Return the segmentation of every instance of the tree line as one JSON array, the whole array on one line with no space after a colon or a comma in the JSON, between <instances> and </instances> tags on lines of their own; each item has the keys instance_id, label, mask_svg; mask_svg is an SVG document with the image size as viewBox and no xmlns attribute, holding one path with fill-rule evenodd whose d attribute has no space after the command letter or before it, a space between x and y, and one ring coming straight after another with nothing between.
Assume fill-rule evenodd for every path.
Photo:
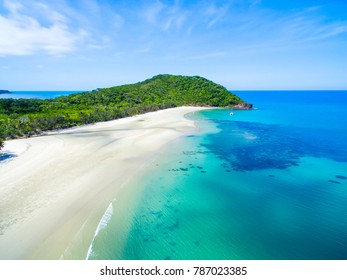
<instances>
[{"instance_id":1,"label":"tree line","mask_svg":"<svg viewBox=\"0 0 347 280\"><path fill-rule=\"evenodd\" d=\"M144 81L134 84L98 89L88 92L80 93L49 99L0 99L0 148L3 148L3 140L20 137L27 137L39 134L45 131L66 128L79 125L111 120L163 109L187 105L196 106L207 106L226 107L246 103L237 96L231 93L224 87L198 76L159 75Z\"/></svg>"}]
</instances>

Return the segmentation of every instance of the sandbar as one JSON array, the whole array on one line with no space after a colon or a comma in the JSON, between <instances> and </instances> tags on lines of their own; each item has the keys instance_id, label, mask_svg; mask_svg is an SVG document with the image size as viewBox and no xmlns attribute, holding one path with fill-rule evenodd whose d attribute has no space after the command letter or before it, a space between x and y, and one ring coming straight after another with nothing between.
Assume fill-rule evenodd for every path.
<instances>
[{"instance_id":1,"label":"sandbar","mask_svg":"<svg viewBox=\"0 0 347 280\"><path fill-rule=\"evenodd\" d=\"M175 139L195 130L195 122L184 117L188 113L206 109L201 107L178 107L116 120L52 132L44 136L12 140L5 143L4 151L13 153L17 156L0 164L0 259L81 259L85 258L99 222L108 206L116 196L118 191L132 178L145 169L160 149ZM71 255L68 251L71 246L80 237L83 230L83 237L76 252Z\"/></svg>"}]
</instances>

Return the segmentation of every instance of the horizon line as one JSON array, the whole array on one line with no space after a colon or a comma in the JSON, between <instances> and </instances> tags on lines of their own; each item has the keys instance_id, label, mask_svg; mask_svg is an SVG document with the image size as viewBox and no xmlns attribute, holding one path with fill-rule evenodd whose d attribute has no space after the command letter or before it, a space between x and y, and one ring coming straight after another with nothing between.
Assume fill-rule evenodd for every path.
<instances>
[{"instance_id":1,"label":"horizon line","mask_svg":"<svg viewBox=\"0 0 347 280\"><path fill-rule=\"evenodd\" d=\"M347 87L346 89L231 89L225 88L229 91L347 91ZM82 92L86 92L95 90L100 89L105 89L102 87L99 88L89 89L72 90L70 89L66 90L62 89L54 89L56 90L48 89L46 90L42 89L38 90L32 89L21 90L19 89L13 90L9 90L9 93L3 93L5 94L9 94L17 92L27 92L31 91L36 92L77 92L75 93ZM122 86L123 85L118 85L118 86ZM116 87L118 87L117 86L113 86Z\"/></svg>"}]
</instances>

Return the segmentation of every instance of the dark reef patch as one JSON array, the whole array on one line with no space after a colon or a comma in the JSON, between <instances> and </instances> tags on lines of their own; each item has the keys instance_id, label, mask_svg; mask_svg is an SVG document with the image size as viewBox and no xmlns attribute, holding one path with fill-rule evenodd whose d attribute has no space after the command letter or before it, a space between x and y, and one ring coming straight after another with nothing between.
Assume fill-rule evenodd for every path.
<instances>
[{"instance_id":1,"label":"dark reef patch","mask_svg":"<svg viewBox=\"0 0 347 280\"><path fill-rule=\"evenodd\" d=\"M329 180L328 182L336 184L342 184L340 182L333 180Z\"/></svg>"},{"instance_id":2,"label":"dark reef patch","mask_svg":"<svg viewBox=\"0 0 347 280\"><path fill-rule=\"evenodd\" d=\"M225 168L229 167L236 171L247 171L267 169L285 169L292 166L298 166L300 163L300 158L307 156L319 158L326 158L341 162L347 162L347 151L339 138L330 139L329 137L323 138L320 131L316 130L277 125L259 123L235 121L223 120L215 120L220 132L207 135L207 141L203 146L225 162L221 167ZM345 176L337 175L339 179L346 178ZM336 147L342 147L337 154ZM333 146L331 141L334 141Z\"/></svg>"}]
</instances>

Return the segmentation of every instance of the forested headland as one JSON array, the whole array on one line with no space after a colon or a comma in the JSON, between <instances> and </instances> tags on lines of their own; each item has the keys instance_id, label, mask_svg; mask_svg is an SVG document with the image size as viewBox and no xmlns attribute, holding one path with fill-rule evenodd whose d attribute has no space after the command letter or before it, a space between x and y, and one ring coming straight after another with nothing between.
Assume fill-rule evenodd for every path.
<instances>
[{"instance_id":1,"label":"forested headland","mask_svg":"<svg viewBox=\"0 0 347 280\"><path fill-rule=\"evenodd\" d=\"M10 91L6 90L1 90L0 88L0 94L5 94L12 93Z\"/></svg>"},{"instance_id":2,"label":"forested headland","mask_svg":"<svg viewBox=\"0 0 347 280\"><path fill-rule=\"evenodd\" d=\"M45 131L116 119L162 109L183 106L205 106L247 108L251 106L235 95L231 93L224 87L199 76L159 75L139 83L99 89L88 92L74 94L51 99L0 99L0 149L4 139L30 136L39 134Z\"/></svg>"}]
</instances>

